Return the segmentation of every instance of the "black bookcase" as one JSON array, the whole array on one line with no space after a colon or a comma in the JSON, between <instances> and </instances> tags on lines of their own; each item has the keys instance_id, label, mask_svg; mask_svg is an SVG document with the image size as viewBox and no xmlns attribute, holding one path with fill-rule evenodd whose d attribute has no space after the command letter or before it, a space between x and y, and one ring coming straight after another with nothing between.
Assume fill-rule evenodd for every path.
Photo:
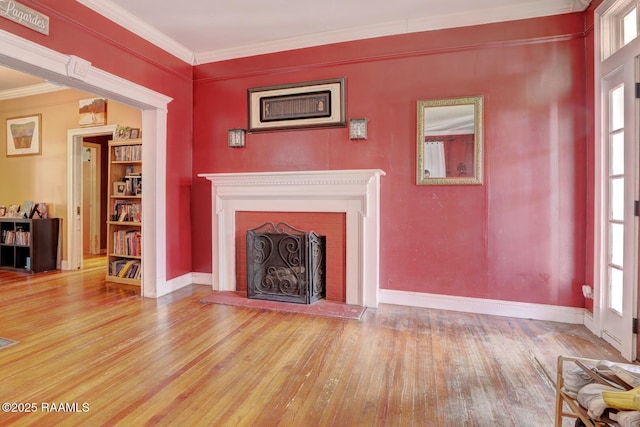
<instances>
[{"instance_id":1,"label":"black bookcase","mask_svg":"<svg viewBox=\"0 0 640 427\"><path fill-rule=\"evenodd\" d=\"M0 218L0 269L23 271L34 273L57 269L57 256L59 229L59 218L35 219L7 218Z\"/></svg>"}]
</instances>

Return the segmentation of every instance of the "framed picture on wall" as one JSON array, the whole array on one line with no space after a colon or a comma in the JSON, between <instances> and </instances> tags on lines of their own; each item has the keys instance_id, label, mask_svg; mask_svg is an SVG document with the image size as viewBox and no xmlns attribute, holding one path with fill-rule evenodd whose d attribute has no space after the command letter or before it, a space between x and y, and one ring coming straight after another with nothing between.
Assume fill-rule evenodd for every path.
<instances>
[{"instance_id":1,"label":"framed picture on wall","mask_svg":"<svg viewBox=\"0 0 640 427\"><path fill-rule=\"evenodd\" d=\"M92 98L88 99L79 100L79 126L83 127L94 126L101 126L107 124L107 99L103 98Z\"/></svg>"},{"instance_id":2,"label":"framed picture on wall","mask_svg":"<svg viewBox=\"0 0 640 427\"><path fill-rule=\"evenodd\" d=\"M249 119L249 131L252 132L291 129L346 126L345 95L345 78L332 79L248 89Z\"/></svg>"},{"instance_id":3,"label":"framed picture on wall","mask_svg":"<svg viewBox=\"0 0 640 427\"><path fill-rule=\"evenodd\" d=\"M41 114L35 114L33 115L10 118L6 119L6 130L7 134L6 143L6 156L41 155Z\"/></svg>"}]
</instances>

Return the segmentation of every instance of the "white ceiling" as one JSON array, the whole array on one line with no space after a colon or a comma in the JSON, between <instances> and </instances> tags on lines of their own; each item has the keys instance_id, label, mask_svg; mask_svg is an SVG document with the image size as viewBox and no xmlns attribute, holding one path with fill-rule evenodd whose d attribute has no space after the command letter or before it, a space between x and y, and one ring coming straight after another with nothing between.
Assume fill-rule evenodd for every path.
<instances>
[{"instance_id":1,"label":"white ceiling","mask_svg":"<svg viewBox=\"0 0 640 427\"><path fill-rule=\"evenodd\" d=\"M284 0L178 0L76 0L191 64L198 64L253 55L366 38L545 16L581 11L587 7L591 0Z\"/></svg>"},{"instance_id":2,"label":"white ceiling","mask_svg":"<svg viewBox=\"0 0 640 427\"><path fill-rule=\"evenodd\" d=\"M320 0L225 0L76 0L186 62L194 65L216 61L339 42L415 32L576 12L585 10L591 0ZM0 67L0 100L18 97L57 89L40 79Z\"/></svg>"}]
</instances>

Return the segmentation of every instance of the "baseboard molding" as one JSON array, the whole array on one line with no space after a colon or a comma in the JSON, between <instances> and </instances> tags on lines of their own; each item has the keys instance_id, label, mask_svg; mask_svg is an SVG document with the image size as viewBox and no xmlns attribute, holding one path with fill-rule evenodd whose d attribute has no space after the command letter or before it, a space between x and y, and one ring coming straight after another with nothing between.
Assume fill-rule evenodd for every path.
<instances>
[{"instance_id":1,"label":"baseboard molding","mask_svg":"<svg viewBox=\"0 0 640 427\"><path fill-rule=\"evenodd\" d=\"M192 277L194 273L188 273L173 279L168 280L163 284L158 286L156 298L165 295L175 291L181 289L194 283Z\"/></svg>"},{"instance_id":2,"label":"baseboard molding","mask_svg":"<svg viewBox=\"0 0 640 427\"><path fill-rule=\"evenodd\" d=\"M575 324L583 324L585 319L585 310L580 308L497 300L474 298L424 293L381 289L379 293L379 303L454 311L510 317L560 322Z\"/></svg>"},{"instance_id":3,"label":"baseboard molding","mask_svg":"<svg viewBox=\"0 0 640 427\"><path fill-rule=\"evenodd\" d=\"M404 291L381 289L379 293L379 303L426 308L510 317L552 321L575 324L584 324L588 321L587 310L580 308L507 301L454 296ZM192 272L170 282L180 279L180 283L210 285L213 281L211 273L204 273Z\"/></svg>"},{"instance_id":4,"label":"baseboard molding","mask_svg":"<svg viewBox=\"0 0 640 427\"><path fill-rule=\"evenodd\" d=\"M195 284L208 285L212 286L213 282L212 273L203 273L193 272L192 275L192 283Z\"/></svg>"},{"instance_id":5,"label":"baseboard molding","mask_svg":"<svg viewBox=\"0 0 640 427\"><path fill-rule=\"evenodd\" d=\"M585 309L584 312L583 324L594 334L598 336L600 336L600 332L597 330L594 318L593 313L588 310Z\"/></svg>"}]
</instances>

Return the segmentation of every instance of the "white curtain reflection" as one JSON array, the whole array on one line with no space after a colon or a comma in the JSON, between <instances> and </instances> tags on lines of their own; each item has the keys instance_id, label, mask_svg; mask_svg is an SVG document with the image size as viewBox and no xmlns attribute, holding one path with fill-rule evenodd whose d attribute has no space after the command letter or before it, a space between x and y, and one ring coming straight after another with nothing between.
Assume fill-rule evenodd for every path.
<instances>
[{"instance_id":1,"label":"white curtain reflection","mask_svg":"<svg viewBox=\"0 0 640 427\"><path fill-rule=\"evenodd\" d=\"M441 178L446 177L445 157L444 150L444 145L442 141L432 141L424 143L424 169L423 173L425 178Z\"/></svg>"}]
</instances>

